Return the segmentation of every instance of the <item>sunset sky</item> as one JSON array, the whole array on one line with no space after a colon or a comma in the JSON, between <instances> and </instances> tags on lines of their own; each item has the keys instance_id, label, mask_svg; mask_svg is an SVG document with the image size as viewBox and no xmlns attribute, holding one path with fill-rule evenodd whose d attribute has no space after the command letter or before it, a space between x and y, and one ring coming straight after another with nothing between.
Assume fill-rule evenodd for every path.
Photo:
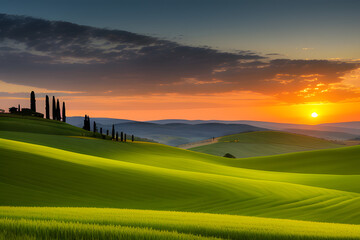
<instances>
[{"instance_id":1,"label":"sunset sky","mask_svg":"<svg viewBox=\"0 0 360 240\"><path fill-rule=\"evenodd\" d=\"M187 0L139 1L27 1L5 0L0 2L0 109L7 109L12 106L29 107L29 94L33 89L36 93L39 112L44 112L44 95L54 95L67 102L68 116L81 116L88 113L91 117L108 117L137 120L180 119L254 120L311 124L346 121L360 121L360 1L354 0L270 1ZM320 114L317 118L310 117L313 112Z\"/></svg>"}]
</instances>

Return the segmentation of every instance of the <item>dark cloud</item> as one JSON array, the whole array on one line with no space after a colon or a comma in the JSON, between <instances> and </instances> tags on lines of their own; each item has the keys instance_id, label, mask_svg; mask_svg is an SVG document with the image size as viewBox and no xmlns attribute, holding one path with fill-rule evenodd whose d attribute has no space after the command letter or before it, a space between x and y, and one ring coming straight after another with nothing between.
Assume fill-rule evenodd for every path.
<instances>
[{"instance_id":1,"label":"dark cloud","mask_svg":"<svg viewBox=\"0 0 360 240\"><path fill-rule=\"evenodd\" d=\"M277 53L269 53L265 55L269 56L281 56L281 54Z\"/></svg>"},{"instance_id":2,"label":"dark cloud","mask_svg":"<svg viewBox=\"0 0 360 240\"><path fill-rule=\"evenodd\" d=\"M0 92L0 99L1 97L14 98L22 98L28 100L30 95L29 96L29 92L18 92L14 93L4 92ZM54 97L61 96L72 96L72 94L71 93L55 92L48 92L44 93L37 91L36 93L36 97L43 99L46 95L51 96L56 96Z\"/></svg>"},{"instance_id":3,"label":"dark cloud","mask_svg":"<svg viewBox=\"0 0 360 240\"><path fill-rule=\"evenodd\" d=\"M148 36L117 30L102 29L63 22L0 14L0 80L12 83L29 85L48 89L68 91L80 91L92 95L100 95L107 94L122 95L152 93L184 93L188 94L224 92L235 90L248 90L261 93L280 96L283 92L294 94L316 83L326 85L339 83L343 74L357 67L355 63L338 62L322 60L298 60L280 59L272 60L251 51L223 52L206 47L196 47L186 46L170 41ZM270 57L276 54L266 54Z\"/></svg>"},{"instance_id":4,"label":"dark cloud","mask_svg":"<svg viewBox=\"0 0 360 240\"><path fill-rule=\"evenodd\" d=\"M245 89L254 91L270 93L276 93L280 91L294 91L298 89L304 88L312 82L327 84L343 81L339 77L343 76L343 74L360 66L354 63L348 63L336 61L320 60L301 60L275 59L277 60L272 60L267 63L255 62L250 63L245 67L239 66L226 71L217 73L215 76L229 83L236 84Z\"/></svg>"}]
</instances>

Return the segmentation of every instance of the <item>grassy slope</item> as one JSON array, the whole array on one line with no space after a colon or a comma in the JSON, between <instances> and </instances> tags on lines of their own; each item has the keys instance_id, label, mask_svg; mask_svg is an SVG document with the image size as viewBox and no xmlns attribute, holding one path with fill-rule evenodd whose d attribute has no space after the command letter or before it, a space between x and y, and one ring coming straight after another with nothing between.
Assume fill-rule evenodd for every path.
<instances>
[{"instance_id":1,"label":"grassy slope","mask_svg":"<svg viewBox=\"0 0 360 240\"><path fill-rule=\"evenodd\" d=\"M73 136L78 136L96 138L105 138L111 140L111 136L105 136L106 132L104 129L103 134L102 136L99 132L96 133L88 131L60 121L57 121L40 118L10 114L0 114L0 131L22 132L27 133L35 133L56 135ZM137 137L135 135L135 140L150 142L154 140ZM129 141L132 137L128 134L127 138ZM41 136L45 138L47 136Z\"/></svg>"},{"instance_id":2,"label":"grassy slope","mask_svg":"<svg viewBox=\"0 0 360 240\"><path fill-rule=\"evenodd\" d=\"M261 131L257 132L253 132L236 134L222 137L215 143L192 148L191 150L219 156L222 156L226 153L230 153L239 158L274 155L279 154L319 149L334 148L342 147L343 146L326 140L321 139L298 134L275 131Z\"/></svg>"},{"instance_id":3,"label":"grassy slope","mask_svg":"<svg viewBox=\"0 0 360 240\"><path fill-rule=\"evenodd\" d=\"M359 163L355 160L360 154L360 147L354 147L252 159L229 159L188 151L153 143L121 143L97 139L5 131L0 131L0 197L0 205L22 206L103 207L222 213L266 217L346 223L360 223L360 186L352 183L360 181ZM299 162L292 170L305 173L294 173L256 170L241 168L242 164L251 164L254 159L253 165L246 167L262 169L274 165L268 163L282 157L287 162ZM312 160L304 168L300 163L312 156ZM289 171L279 163L274 170L281 171ZM5 218L4 209L0 209L0 217ZM276 225L280 220L272 220L275 224L274 228L284 228ZM32 227L35 222L24 222ZM317 174L326 171L332 174ZM331 151L339 151L338 156ZM21 223L14 223L15 228ZM233 227L227 226L227 231Z\"/></svg>"},{"instance_id":4,"label":"grassy slope","mask_svg":"<svg viewBox=\"0 0 360 240\"><path fill-rule=\"evenodd\" d=\"M187 213L143 210L77 208L28 208L0 207L0 211L7 220L0 219L0 226L8 230L4 236L14 234L21 235L39 235L61 239L101 239L105 235L107 240L112 239L212 239L245 239L262 240L266 239L289 240L300 239L304 240L317 239L357 239L360 234L360 226L353 225L322 223L286 220L224 215L196 213ZM0 229L0 240L2 234Z\"/></svg>"},{"instance_id":5,"label":"grassy slope","mask_svg":"<svg viewBox=\"0 0 360 240\"><path fill-rule=\"evenodd\" d=\"M23 116L18 115L0 114L0 131L28 132L37 133L58 135L81 136L93 136L93 133L73 126L59 121Z\"/></svg>"},{"instance_id":6,"label":"grassy slope","mask_svg":"<svg viewBox=\"0 0 360 240\"><path fill-rule=\"evenodd\" d=\"M286 172L303 173L335 174L348 175L353 175L360 174L359 162L360 150L360 146L354 146L352 147L345 147L336 149L332 149L286 154L268 157L259 157L243 159L236 161L227 161L231 166L265 170Z\"/></svg>"},{"instance_id":7,"label":"grassy slope","mask_svg":"<svg viewBox=\"0 0 360 240\"><path fill-rule=\"evenodd\" d=\"M358 186L351 184L355 176L312 175L296 174L258 171L226 166L227 159L192 152L152 143L119 143L96 139L84 139L70 138L68 139L81 141L92 150L96 147L99 156L102 148L112 150L113 160L103 157L98 157L12 140L0 139L1 169L7 169L1 173L1 192L0 201L1 205L30 206L64 206L109 207L167 210L238 214L244 215L340 222L360 223L360 214L351 210L360 208ZM55 142L67 142L59 136L53 136ZM339 187L339 178L344 185ZM104 155L110 154L104 150ZM300 185L301 180L306 183Z\"/></svg>"}]
</instances>

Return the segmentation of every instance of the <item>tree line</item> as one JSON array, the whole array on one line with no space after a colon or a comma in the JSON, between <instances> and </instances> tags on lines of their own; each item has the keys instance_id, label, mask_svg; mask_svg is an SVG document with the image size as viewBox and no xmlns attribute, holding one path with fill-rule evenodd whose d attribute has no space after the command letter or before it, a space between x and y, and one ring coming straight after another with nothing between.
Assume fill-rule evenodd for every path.
<instances>
[{"instance_id":1,"label":"tree line","mask_svg":"<svg viewBox=\"0 0 360 240\"><path fill-rule=\"evenodd\" d=\"M66 122L66 111L65 102L62 103L62 111L61 111L59 99L55 99L54 95L52 98L52 119L55 120ZM50 119L50 100L48 95L46 95L45 104L46 115L46 119Z\"/></svg>"},{"instance_id":2,"label":"tree line","mask_svg":"<svg viewBox=\"0 0 360 240\"><path fill-rule=\"evenodd\" d=\"M48 95L45 95L45 119L51 119L51 114L53 120L61 121L66 122L66 111L65 102L62 102L62 110L61 108L59 99L56 99L54 95L52 98L52 106L50 109L50 99ZM38 113L36 110L36 98L35 93L33 90L30 94L30 109L26 108L21 108L19 103L18 108L12 106L9 110L10 113L19 113L27 115L31 115L39 117L44 117L43 113ZM129 136L125 132L120 132L115 131L115 125L113 124L112 126L111 139L117 141L126 142ZM91 132L91 127L90 118L88 115L85 115L83 129ZM105 136L109 136L109 130L106 131L106 135L103 134L103 130L104 129L100 128L99 132L104 139ZM93 130L94 134L98 132L98 130L96 122L94 120L93 125ZM134 143L135 138L132 134L129 139Z\"/></svg>"},{"instance_id":3,"label":"tree line","mask_svg":"<svg viewBox=\"0 0 360 240\"><path fill-rule=\"evenodd\" d=\"M20 103L17 108L13 107L9 108L9 112L12 113L16 113L20 114L25 115L40 117L44 118L44 114L37 112L36 105L36 100L35 93L33 90L30 94L30 109L28 108L21 108ZM66 111L65 102L62 102L62 109L61 111L60 105L60 101L53 96L52 101L52 119L55 120L66 122ZM45 97L45 117L46 119L50 119L50 102L49 97L47 94Z\"/></svg>"},{"instance_id":4,"label":"tree line","mask_svg":"<svg viewBox=\"0 0 360 240\"><path fill-rule=\"evenodd\" d=\"M127 140L128 135L126 133L122 132L121 131L119 136L119 132L115 131L115 126L114 124L112 125L111 138L112 140L117 141L126 142ZM91 127L90 118L88 115L85 115L84 120L83 130L91 131ZM93 121L93 130L94 134L98 132L98 130L97 125L95 121ZM100 136L104 136L102 127L99 131L99 133L102 135ZM131 135L131 140L133 143L135 139L134 135ZM107 130L105 136L109 136L109 130Z\"/></svg>"}]
</instances>

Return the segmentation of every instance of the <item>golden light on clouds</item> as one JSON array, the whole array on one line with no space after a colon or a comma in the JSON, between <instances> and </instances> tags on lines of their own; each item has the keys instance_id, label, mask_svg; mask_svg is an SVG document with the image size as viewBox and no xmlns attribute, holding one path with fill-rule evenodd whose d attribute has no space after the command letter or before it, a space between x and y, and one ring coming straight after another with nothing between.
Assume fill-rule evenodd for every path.
<instances>
[{"instance_id":1,"label":"golden light on clouds","mask_svg":"<svg viewBox=\"0 0 360 240\"><path fill-rule=\"evenodd\" d=\"M72 94L76 93L80 93L82 92L76 91L67 91L51 90L43 88L34 87L26 85L14 84L5 82L0 80L0 92L15 93L29 93L32 91L34 91L38 93L67 93Z\"/></svg>"},{"instance_id":2,"label":"golden light on clouds","mask_svg":"<svg viewBox=\"0 0 360 240\"><path fill-rule=\"evenodd\" d=\"M92 117L108 117L138 120L148 120L174 118L195 119L244 120L251 120L281 122L311 124L326 122L347 121L355 121L360 115L360 110L358 106L360 101L359 92L355 90L360 88L360 68L341 76L342 82L330 83L322 80L320 74L306 74L302 75L284 74L278 74L272 79L267 80L267 82L274 82L283 87L283 91L277 94L273 92L259 93L252 91L234 91L211 93L184 94L180 93L162 93L142 94L123 96L116 96L112 90L104 92L98 96L85 96L76 92L52 90L17 84L7 83L0 81L0 89L6 89L7 94L0 96L0 105L4 105L3 108L15 106L19 103L27 107L28 102L28 92L33 91L43 94L60 93L56 95L63 95L62 99L68 102L68 116L82 116L89 113ZM208 81L201 81L194 78L187 78L184 84L191 84L195 86L214 85L222 82L215 79ZM38 102L43 109L43 97L39 97Z\"/></svg>"},{"instance_id":3,"label":"golden light on clouds","mask_svg":"<svg viewBox=\"0 0 360 240\"><path fill-rule=\"evenodd\" d=\"M360 68L356 68L358 69L353 70L341 77L339 78L343 79L342 83L348 85L349 85L353 87L360 88Z\"/></svg>"}]
</instances>

